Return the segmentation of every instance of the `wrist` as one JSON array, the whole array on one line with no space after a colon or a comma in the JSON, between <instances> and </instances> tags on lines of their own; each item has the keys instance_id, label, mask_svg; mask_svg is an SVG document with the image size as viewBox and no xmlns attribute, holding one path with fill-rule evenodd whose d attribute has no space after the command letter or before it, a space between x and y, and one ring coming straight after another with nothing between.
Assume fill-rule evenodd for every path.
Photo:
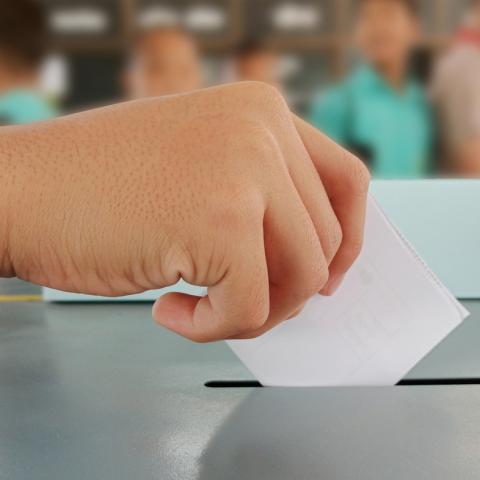
<instances>
[{"instance_id":1,"label":"wrist","mask_svg":"<svg viewBox=\"0 0 480 480\"><path fill-rule=\"evenodd\" d=\"M0 216L0 277L6 277L13 276L13 268L10 260L9 249L9 233L10 203L10 198L13 180L12 164L11 166L8 157L7 148L2 134L0 134Z\"/></svg>"},{"instance_id":2,"label":"wrist","mask_svg":"<svg viewBox=\"0 0 480 480\"><path fill-rule=\"evenodd\" d=\"M10 277L14 276L13 269L10 259L9 255L8 232L7 227L3 225L4 223L2 218L0 221L0 277ZM3 218L3 208L4 207L0 206L0 211Z\"/></svg>"}]
</instances>

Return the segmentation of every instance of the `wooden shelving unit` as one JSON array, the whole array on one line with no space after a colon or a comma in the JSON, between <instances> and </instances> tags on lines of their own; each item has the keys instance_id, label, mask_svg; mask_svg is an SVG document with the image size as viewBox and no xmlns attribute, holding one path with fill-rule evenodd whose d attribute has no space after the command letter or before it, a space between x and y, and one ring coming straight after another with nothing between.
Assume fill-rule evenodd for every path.
<instances>
[{"instance_id":1,"label":"wooden shelving unit","mask_svg":"<svg viewBox=\"0 0 480 480\"><path fill-rule=\"evenodd\" d=\"M286 33L272 28L263 28L268 32L252 31L251 23L265 26L272 9L289 2L284 0L185 0L181 1L163 0L104 0L100 1L88 0L42 0L52 13L61 8L65 11L83 8L104 9L109 14L114 13L114 31L101 36L85 34L66 35L53 32L55 42L59 49L68 50L81 48L85 50L96 49L100 46L115 49L122 49L134 30L141 7L157 5L164 6L181 11L191 5L213 5L221 8L226 12L227 24L225 31L210 35L199 35L199 40L206 48L219 51L231 48L233 44L250 35L263 36L277 46L298 50L309 50L331 48L336 50L348 44L350 27L358 0L296 0L290 2L299 5L309 5L318 11L323 18L322 26L318 29ZM469 0L420 0L425 33L424 38L424 45L429 48L443 47L450 34L454 25L459 19L463 6Z\"/></svg>"},{"instance_id":2,"label":"wooden shelving unit","mask_svg":"<svg viewBox=\"0 0 480 480\"><path fill-rule=\"evenodd\" d=\"M67 12L85 8L101 11L111 16L111 28L104 34L90 34L86 33L66 34L52 32L55 48L69 55L122 55L130 41L142 9L153 6L172 9L180 14L193 6L212 5L223 10L227 25L219 31L197 35L206 55L218 58L228 55L234 46L246 39L253 37L263 39L283 53L305 58L305 78L317 74L316 78L310 78L310 83L319 86L340 76L347 70L351 57L351 33L356 7L359 0L42 0L52 14L60 9ZM424 55L433 56L446 46L468 0L419 0L424 33L421 44ZM272 11L288 4L300 7L305 5L313 9L321 20L317 26L305 30L293 29L286 31L276 28L272 21ZM303 95L307 95L308 88L297 83L294 87Z\"/></svg>"}]
</instances>

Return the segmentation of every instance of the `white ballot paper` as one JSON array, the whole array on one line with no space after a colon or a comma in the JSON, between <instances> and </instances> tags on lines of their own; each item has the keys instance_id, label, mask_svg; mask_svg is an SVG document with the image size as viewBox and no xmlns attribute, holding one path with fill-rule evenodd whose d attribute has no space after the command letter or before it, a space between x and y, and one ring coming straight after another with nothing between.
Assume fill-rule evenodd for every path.
<instances>
[{"instance_id":1,"label":"white ballot paper","mask_svg":"<svg viewBox=\"0 0 480 480\"><path fill-rule=\"evenodd\" d=\"M390 223L374 200L370 197L368 205L364 247L360 256L336 294L330 298L315 296L299 316L280 325L257 339L229 341L229 346L264 386L391 386L397 383L429 352L467 317L468 313L434 275L406 241Z\"/></svg>"}]
</instances>

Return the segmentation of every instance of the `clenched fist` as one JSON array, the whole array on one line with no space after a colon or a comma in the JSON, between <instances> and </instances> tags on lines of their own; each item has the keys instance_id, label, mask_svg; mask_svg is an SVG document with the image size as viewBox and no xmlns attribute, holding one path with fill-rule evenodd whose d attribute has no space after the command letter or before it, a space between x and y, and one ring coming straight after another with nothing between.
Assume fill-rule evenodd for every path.
<instances>
[{"instance_id":1,"label":"clenched fist","mask_svg":"<svg viewBox=\"0 0 480 480\"><path fill-rule=\"evenodd\" d=\"M229 338L254 337L293 316L314 293L332 294L361 250L369 174L361 162L290 113L282 97L272 88L259 83L244 83L199 91L194 93L117 105L26 127L10 127L0 130L0 268L3 276L14 275L44 286L68 291L111 296L131 294L172 285L182 278L191 284L209 286L208 297L200 299L180 294L169 294L156 301L153 317L161 324L190 339L201 342Z\"/></svg>"}]
</instances>

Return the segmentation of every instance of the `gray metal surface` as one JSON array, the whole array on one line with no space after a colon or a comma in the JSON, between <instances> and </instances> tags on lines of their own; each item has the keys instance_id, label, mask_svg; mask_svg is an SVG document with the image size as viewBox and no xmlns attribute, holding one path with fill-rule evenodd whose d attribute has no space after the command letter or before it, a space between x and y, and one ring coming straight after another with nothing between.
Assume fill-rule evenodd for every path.
<instances>
[{"instance_id":1,"label":"gray metal surface","mask_svg":"<svg viewBox=\"0 0 480 480\"><path fill-rule=\"evenodd\" d=\"M440 379L450 378L454 379L463 378L475 378L480 379L480 301L466 301L462 304L470 311L471 316L464 321L462 325L453 332L415 367L406 378L413 379Z\"/></svg>"},{"instance_id":2,"label":"gray metal surface","mask_svg":"<svg viewBox=\"0 0 480 480\"><path fill-rule=\"evenodd\" d=\"M151 322L149 305L92 304L74 305L0 304L0 480L125 479L277 480L308 479L480 479L480 387L404 387L373 389L208 389L202 385L211 379L243 379L251 377L223 343L212 345L195 345L157 327ZM480 314L479 304L466 305L476 314L424 360L416 370L421 377L430 372L437 378L445 368L449 376L457 370L460 377L480 373L480 355L478 347Z\"/></svg>"},{"instance_id":3,"label":"gray metal surface","mask_svg":"<svg viewBox=\"0 0 480 480\"><path fill-rule=\"evenodd\" d=\"M32 284L21 280L16 278L0 278L0 295L41 295L42 291L41 287Z\"/></svg>"}]
</instances>

